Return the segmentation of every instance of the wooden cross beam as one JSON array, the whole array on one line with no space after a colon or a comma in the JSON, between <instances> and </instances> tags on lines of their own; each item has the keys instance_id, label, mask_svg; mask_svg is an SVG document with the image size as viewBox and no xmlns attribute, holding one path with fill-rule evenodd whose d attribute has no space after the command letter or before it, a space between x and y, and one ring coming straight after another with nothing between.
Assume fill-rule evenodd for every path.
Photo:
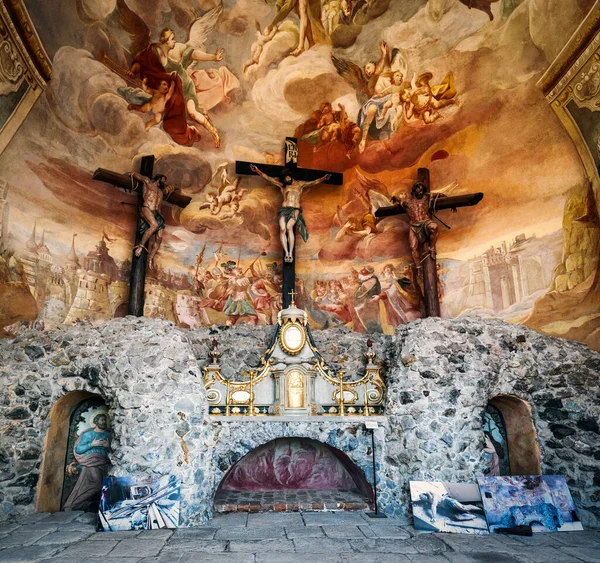
<instances>
[{"instance_id":1,"label":"wooden cross beam","mask_svg":"<svg viewBox=\"0 0 600 563\"><path fill-rule=\"evenodd\" d=\"M283 285L282 289L283 307L287 308L292 302L290 292L295 291L295 254L296 224L305 241L308 236L305 226L300 205L300 199L303 189L319 183L325 183L339 186L343 185L343 174L318 170L298 168L298 159L299 153L297 139L289 137L285 139L285 166L252 163L243 161L236 161L236 174L249 175L259 175L281 189L284 201L278 217L280 228L280 234L284 250L283 265Z\"/></svg>"},{"instance_id":2,"label":"wooden cross beam","mask_svg":"<svg viewBox=\"0 0 600 563\"><path fill-rule=\"evenodd\" d=\"M134 251L132 257L130 280L130 288L128 308L128 315L143 316L144 308L144 290L148 253L146 252L136 255L135 248L141 244L142 238L140 227L142 220L140 212L143 204L143 199L140 194L138 198L138 207L136 237ZM93 173L93 179L111 184L116 187L132 190L139 190L141 182L132 179L131 175L118 173L100 168ZM173 192L163 198L165 202L184 208L191 202L191 198L177 192ZM141 161L140 174L148 178L152 178L155 157L152 155L142 157Z\"/></svg>"},{"instance_id":3,"label":"wooden cross beam","mask_svg":"<svg viewBox=\"0 0 600 563\"><path fill-rule=\"evenodd\" d=\"M438 280L436 254L437 226L431 226L435 212L446 209L456 210L457 208L477 205L483 198L484 194L480 192L471 194L447 197L442 194L431 193L429 169L424 168L418 168L418 183L425 187L423 196L418 198L412 193L401 198L398 204L378 209L375 214L378 218L407 213L411 224L409 236L409 240L417 272L422 266L423 272L423 290L425 301L426 316L440 316L440 307L438 291ZM422 256L418 261L415 256Z\"/></svg>"}]
</instances>

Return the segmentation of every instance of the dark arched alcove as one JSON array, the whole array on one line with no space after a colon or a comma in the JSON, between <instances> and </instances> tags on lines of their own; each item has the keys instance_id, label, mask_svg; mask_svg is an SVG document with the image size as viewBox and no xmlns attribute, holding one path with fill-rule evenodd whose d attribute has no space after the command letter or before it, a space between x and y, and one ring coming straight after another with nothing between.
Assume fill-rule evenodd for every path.
<instances>
[{"instance_id":1,"label":"dark arched alcove","mask_svg":"<svg viewBox=\"0 0 600 563\"><path fill-rule=\"evenodd\" d=\"M275 439L249 452L227 471L218 488L215 497L215 506L218 511L249 510L282 510L343 509L366 508L373 498L373 491L360 468L355 465L344 452L318 441L306 438L293 437Z\"/></svg>"},{"instance_id":2,"label":"dark arched alcove","mask_svg":"<svg viewBox=\"0 0 600 563\"><path fill-rule=\"evenodd\" d=\"M37 512L56 512L62 509L77 479L77 475L67 476L65 469L73 459L72 450L79 434L88 427L86 415L106 407L102 397L87 391L74 391L66 394L53 405L50 411L50 425L44 443L40 476L38 483L36 506Z\"/></svg>"},{"instance_id":3,"label":"dark arched alcove","mask_svg":"<svg viewBox=\"0 0 600 563\"><path fill-rule=\"evenodd\" d=\"M525 401L513 395L498 395L490 400L489 404L500 413L504 424L508 449L508 455L511 475L541 475L541 460L540 451L537 441L536 431L533 423L530 405Z\"/></svg>"}]
</instances>

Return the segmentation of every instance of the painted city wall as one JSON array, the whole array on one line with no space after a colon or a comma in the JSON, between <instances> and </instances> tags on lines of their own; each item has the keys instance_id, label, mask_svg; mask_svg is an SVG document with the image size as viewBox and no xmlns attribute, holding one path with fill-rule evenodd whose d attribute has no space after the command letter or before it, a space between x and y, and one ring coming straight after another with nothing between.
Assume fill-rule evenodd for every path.
<instances>
[{"instance_id":1,"label":"painted city wall","mask_svg":"<svg viewBox=\"0 0 600 563\"><path fill-rule=\"evenodd\" d=\"M309 238L297 242L298 299L317 328L348 326L355 330L392 332L397 325L422 315L421 290L411 262L406 215L376 219L373 212L410 190L420 166L430 168L432 189L448 196L484 191L485 197L477 207L439 212L438 265L443 316L490 315L563 336L584 317L600 317L592 304L572 319L555 310L554 321L530 319L535 303L549 294L568 293L583 282L592 292L598 261L580 267L577 284L563 283L565 242L598 248L598 215L585 223L585 241L564 235L581 227L579 208L596 203L575 145L536 84L593 6L592 0L480 0L475 7L462 0L312 0L308 1L220 0L79 0L72 4L26 0L26 6L53 65L50 83L0 157L1 289L3 331L8 336L28 325L40 329L125 315L136 218L136 195L90 178L99 166L122 173L139 170L141 155L155 155L155 170L193 200L186 208L163 205L165 225L161 246L146 284L146 315L166 317L182 326L273 322L281 302L281 247L277 214L282 200L278 189L257 177L235 177L235 160L281 165L286 135L300 139L300 166L344 173L344 186L315 186L301 196ZM600 342L592 327L573 336L598 348ZM589 130L590 144L597 144L597 129Z\"/></svg>"}]
</instances>

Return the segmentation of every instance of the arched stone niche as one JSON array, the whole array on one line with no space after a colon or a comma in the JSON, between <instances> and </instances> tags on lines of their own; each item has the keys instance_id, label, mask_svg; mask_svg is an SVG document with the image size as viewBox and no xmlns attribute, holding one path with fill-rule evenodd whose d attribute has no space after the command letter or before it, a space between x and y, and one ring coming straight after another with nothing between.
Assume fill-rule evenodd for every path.
<instances>
[{"instance_id":1,"label":"arched stone niche","mask_svg":"<svg viewBox=\"0 0 600 563\"><path fill-rule=\"evenodd\" d=\"M223 481L240 460L252 452L278 439L297 438L316 441L326 446L336 455L351 474L360 489L372 503L373 497L372 485L373 477L371 435L365 428L362 420L351 420L336 422L312 416L310 421L300 419L294 421L291 416L289 420L283 423L272 423L262 420L243 420L223 424L216 422L217 432L222 439L216 442L211 465L212 480L206 492L213 500ZM385 434L389 429L384 425L375 432L376 457L379 466L383 459ZM382 510L392 499L379 498L379 506ZM383 474L383 467L378 470L378 482L380 487Z\"/></svg>"},{"instance_id":2,"label":"arched stone niche","mask_svg":"<svg viewBox=\"0 0 600 563\"><path fill-rule=\"evenodd\" d=\"M495 407L502 415L505 426L509 453L510 469L512 475L541 475L541 456L535 428L533 423L531 407L529 403L513 395L498 395L489 400L489 404Z\"/></svg>"},{"instance_id":3,"label":"arched stone niche","mask_svg":"<svg viewBox=\"0 0 600 563\"><path fill-rule=\"evenodd\" d=\"M83 401L92 398L103 398L99 395L87 391L80 390L69 392L55 402L50 411L49 417L50 425L45 438L42 453L42 462L37 491L36 512L56 512L61 510L61 500L65 475L65 462L69 433L71 414L74 408Z\"/></svg>"},{"instance_id":4,"label":"arched stone niche","mask_svg":"<svg viewBox=\"0 0 600 563\"><path fill-rule=\"evenodd\" d=\"M373 490L359 467L355 465L345 453L338 449L313 439L297 437L285 437L272 440L256 448L237 461L226 473L218 487L215 498L215 506L222 502L230 495L237 499L250 498L241 493L257 494L261 498L263 493L268 493L269 501L262 503L249 503L262 505L264 510L272 510L274 504L285 504L286 492L301 492L306 495L311 491L310 496L322 505L324 498L335 498L342 509L355 508L355 503L359 500L372 502L374 498ZM248 504L248 500L241 503Z\"/></svg>"}]
</instances>

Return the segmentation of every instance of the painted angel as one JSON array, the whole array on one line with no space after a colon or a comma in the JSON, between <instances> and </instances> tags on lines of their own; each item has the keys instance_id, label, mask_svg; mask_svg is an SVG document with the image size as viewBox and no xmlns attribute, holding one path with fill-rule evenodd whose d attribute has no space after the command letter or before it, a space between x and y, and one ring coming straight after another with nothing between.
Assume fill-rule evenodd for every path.
<instances>
[{"instance_id":1,"label":"painted angel","mask_svg":"<svg viewBox=\"0 0 600 563\"><path fill-rule=\"evenodd\" d=\"M381 118L385 104L391 100L393 94L400 98L408 68L406 56L400 49L393 49L391 52L386 42L382 41L380 45L381 56L377 63L369 62L362 69L356 64L351 61L332 56L332 61L337 71L354 89L358 100L362 105L357 122L362 132L359 147L360 152L364 151L369 133L375 138L379 138L379 132L370 130L373 123L377 129L376 118Z\"/></svg>"},{"instance_id":2,"label":"painted angel","mask_svg":"<svg viewBox=\"0 0 600 563\"><path fill-rule=\"evenodd\" d=\"M273 26L267 33L266 29L263 33L259 22L255 20L256 35L257 39L253 44L251 48L251 58L244 63L243 70L244 74L252 65L258 65L263 51L266 44L273 40L273 39L279 30L279 24Z\"/></svg>"},{"instance_id":3,"label":"painted angel","mask_svg":"<svg viewBox=\"0 0 600 563\"><path fill-rule=\"evenodd\" d=\"M210 185L217 189L217 192L209 192L206 196L206 202L200 205L199 210L209 208L212 215L218 215L222 218L233 218L239 216L239 209L241 200L247 191L246 189L238 189L240 180L238 176L233 184L229 179L227 171L227 163L225 162L218 166L211 180Z\"/></svg>"},{"instance_id":4,"label":"painted angel","mask_svg":"<svg viewBox=\"0 0 600 563\"><path fill-rule=\"evenodd\" d=\"M158 42L151 42L150 30L143 20L126 5L125 0L117 0L120 25L128 32L132 42L130 49L132 64L129 72L104 56L100 58L108 68L126 80L129 84L141 89L143 83L151 90L160 90L162 82L175 83L174 91L165 105L162 121L164 130L179 144L190 146L201 138L197 125L188 125L188 118L204 128L212 135L216 148L220 146L219 134L205 113L219 102L228 99L228 92L239 86L239 82L225 66L217 70L194 70L194 65L199 61L221 61L225 52L221 47L212 54L205 52L206 39L215 26L224 9L221 4L193 21L190 28L189 37L185 43L177 42L174 31L169 28L162 29ZM135 112L139 103L140 91L131 91L123 93Z\"/></svg>"},{"instance_id":5,"label":"painted angel","mask_svg":"<svg viewBox=\"0 0 600 563\"><path fill-rule=\"evenodd\" d=\"M431 85L430 82L434 75L428 71L419 76L411 89L409 99L405 100L406 112L406 117L409 119L414 118L422 120L425 124L430 124L442 118L442 114L439 110L449 105L457 103L456 97L457 93L454 82L454 76L452 72L448 73L442 82L436 85Z\"/></svg>"},{"instance_id":6,"label":"painted angel","mask_svg":"<svg viewBox=\"0 0 600 563\"><path fill-rule=\"evenodd\" d=\"M336 235L335 240L338 241L342 240L344 236L352 236L363 238L367 247L378 234L384 232L389 228L389 222L384 219L382 220L376 218L375 213L381 207L386 207L394 204L388 194L387 187L381 182L377 180L368 178L359 171L357 171L357 178L359 181L360 187L356 189L354 193L365 206L367 210L365 213L346 217L343 213L342 208L338 207L336 215L337 219L342 226L341 230ZM385 221L385 225L379 226L379 223Z\"/></svg>"}]
</instances>

